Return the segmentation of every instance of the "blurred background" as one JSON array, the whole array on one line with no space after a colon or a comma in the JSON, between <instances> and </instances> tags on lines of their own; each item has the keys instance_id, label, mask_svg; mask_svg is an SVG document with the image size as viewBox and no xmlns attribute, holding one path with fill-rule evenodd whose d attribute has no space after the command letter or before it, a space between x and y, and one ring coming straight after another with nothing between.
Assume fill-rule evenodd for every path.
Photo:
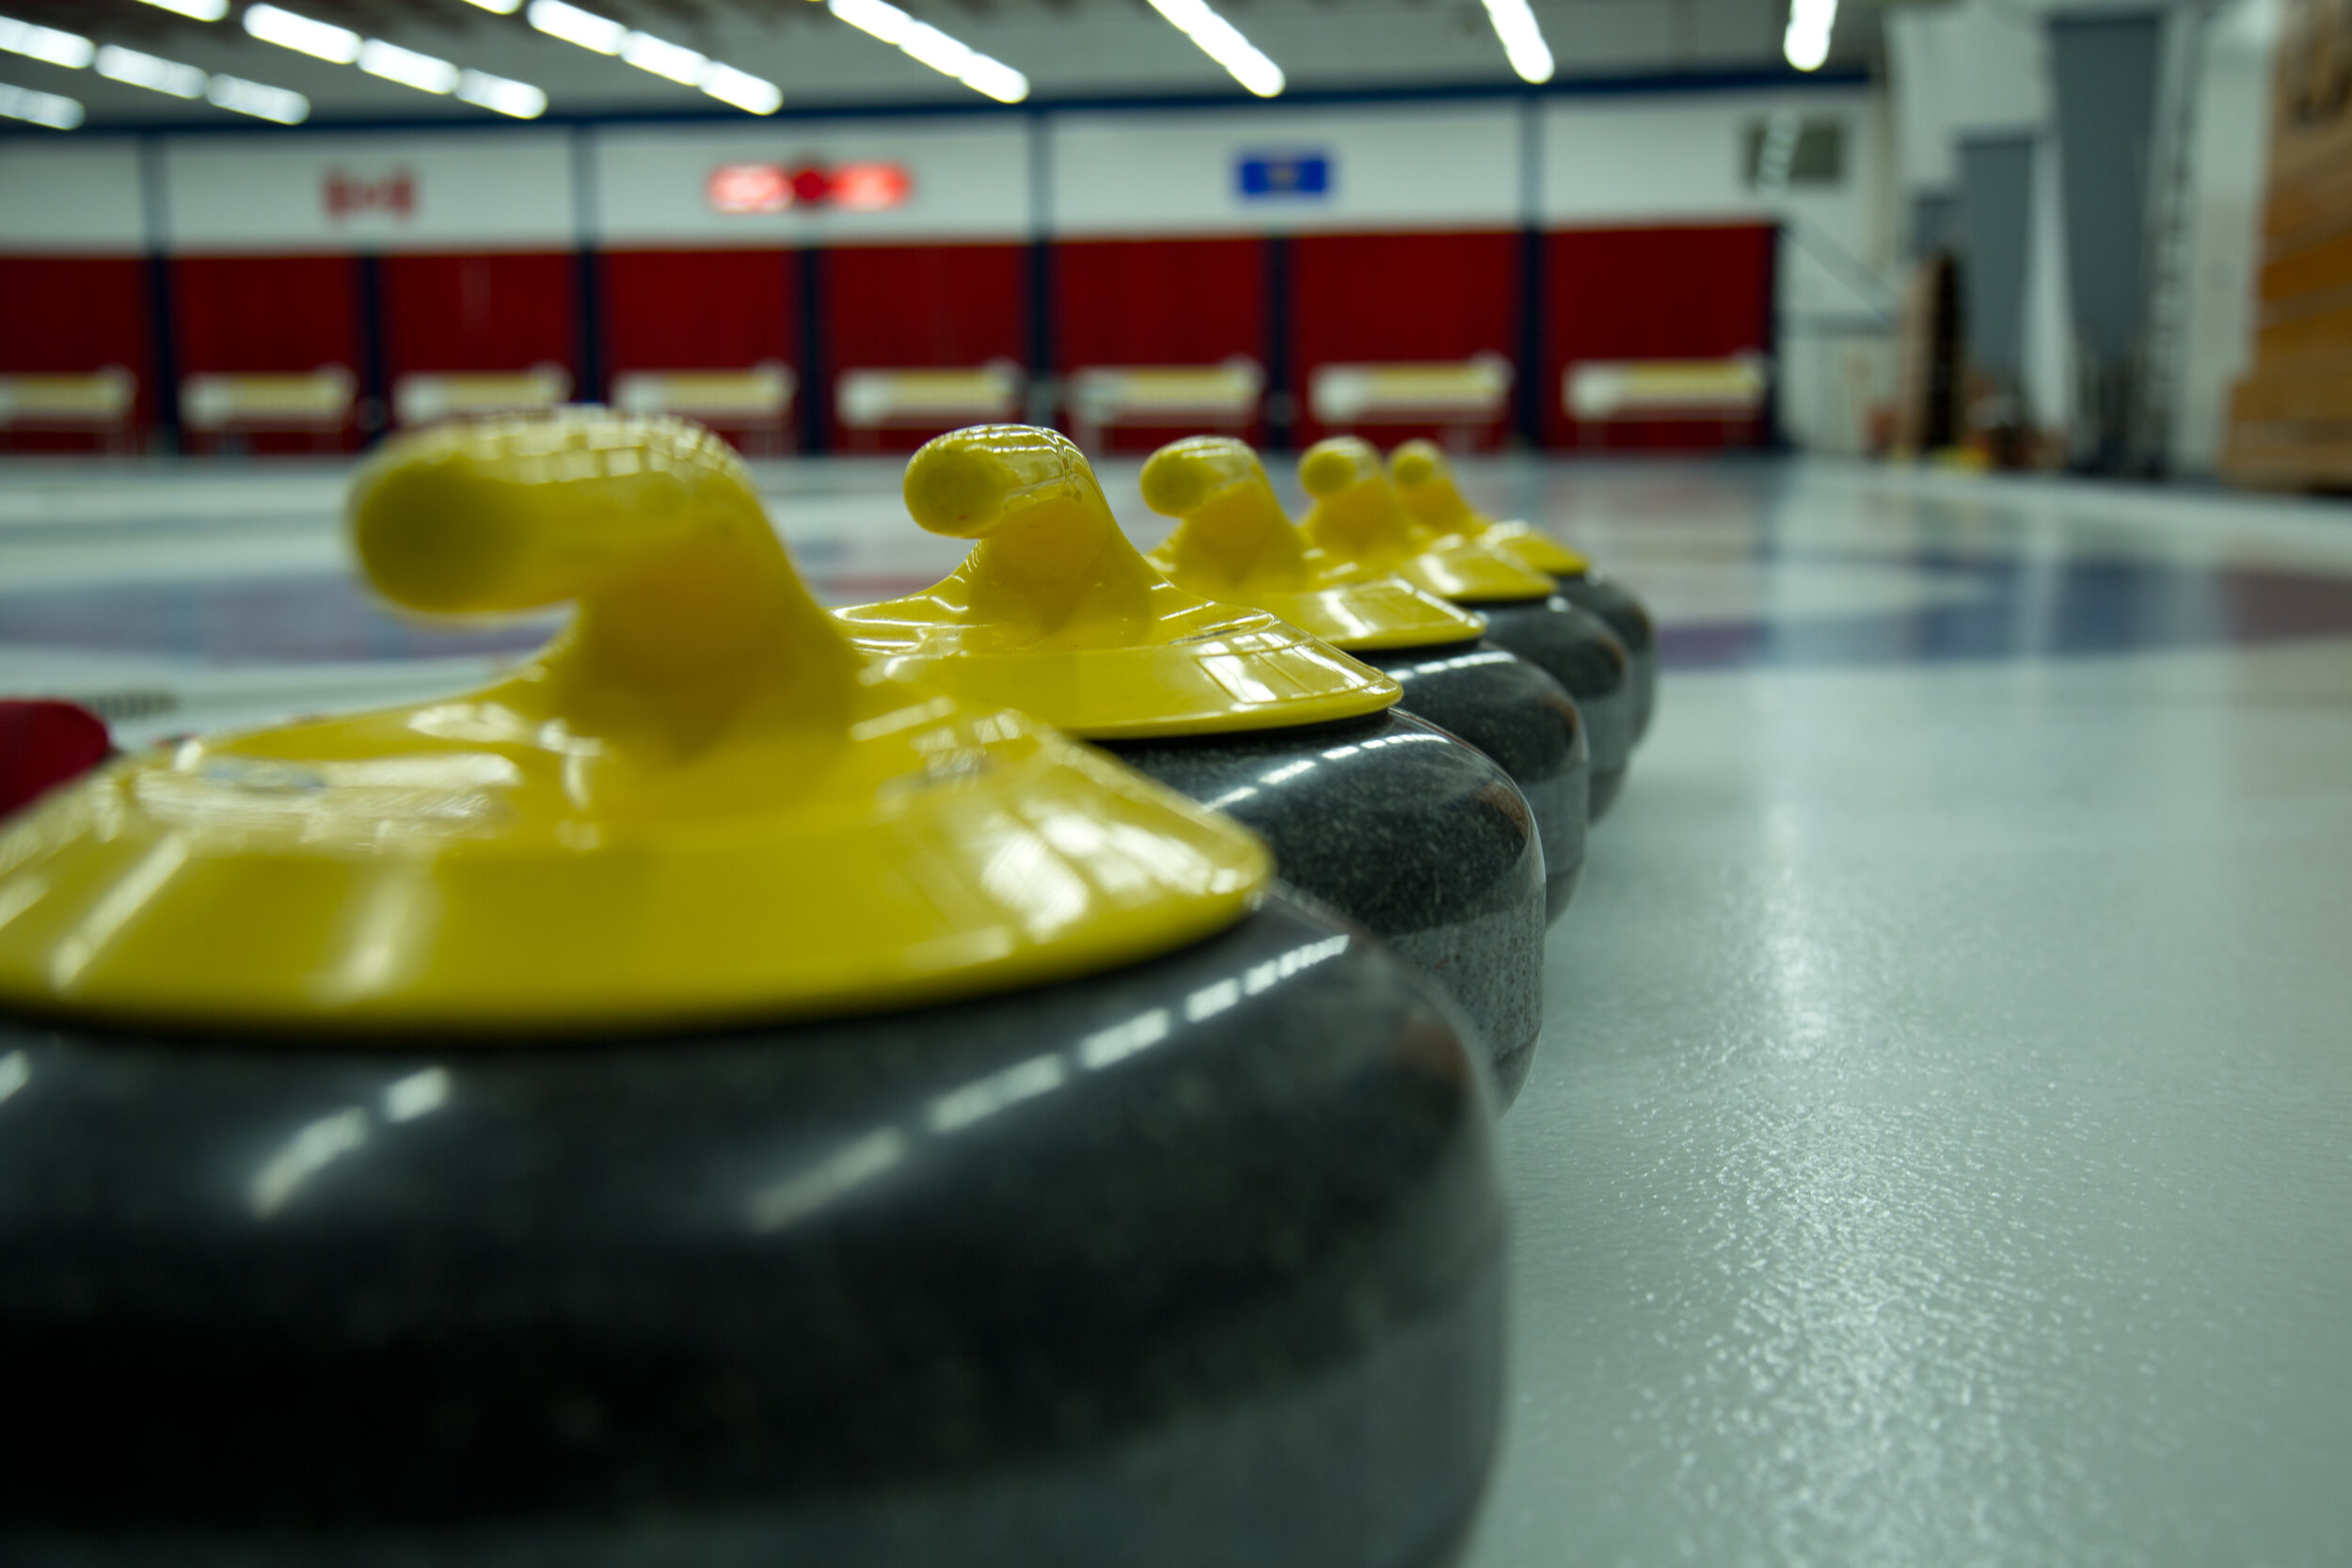
<instances>
[{"instance_id":1,"label":"blurred background","mask_svg":"<svg viewBox=\"0 0 2352 1568\"><path fill-rule=\"evenodd\" d=\"M493 408L595 399L706 418L756 454L904 451L941 428L1008 416L1058 424L1099 451L1140 451L1184 431L1222 427L1287 449L1337 430L1559 453L1779 451L2309 487L2352 483L2352 8L2343 0L2202 0L2061 8L2020 0L0 0L0 441L11 450L264 454L355 451L398 426Z\"/></svg>"}]
</instances>

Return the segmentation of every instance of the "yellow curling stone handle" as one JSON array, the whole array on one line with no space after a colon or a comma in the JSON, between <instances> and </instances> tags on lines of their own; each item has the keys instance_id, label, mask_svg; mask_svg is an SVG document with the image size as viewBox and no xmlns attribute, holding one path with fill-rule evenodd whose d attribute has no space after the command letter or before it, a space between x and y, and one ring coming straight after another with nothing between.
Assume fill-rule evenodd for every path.
<instances>
[{"instance_id":1,"label":"yellow curling stone handle","mask_svg":"<svg viewBox=\"0 0 2352 1568\"><path fill-rule=\"evenodd\" d=\"M1549 596L1555 585L1549 578L1528 568L1491 546L1458 534L1441 534L1406 512L1374 447L1358 437L1338 436L1314 444L1300 456L1299 478L1315 503L1303 526L1311 542L1337 557L1404 577L1422 591L1457 602L1512 602Z\"/></svg>"},{"instance_id":2,"label":"yellow curling stone handle","mask_svg":"<svg viewBox=\"0 0 2352 1568\"><path fill-rule=\"evenodd\" d=\"M1179 524L1149 560L1178 585L1205 597L1259 607L1345 651L1361 652L1435 645L1477 638L1486 630L1486 619L1421 591L1404 578L1313 547L1282 510L1256 453L1243 441L1227 436L1187 437L1158 450L1143 467L1140 485L1147 504Z\"/></svg>"},{"instance_id":3,"label":"yellow curling stone handle","mask_svg":"<svg viewBox=\"0 0 2352 1568\"><path fill-rule=\"evenodd\" d=\"M930 532L976 541L962 566L922 594L835 612L855 644L894 672L971 699L1014 706L1085 738L1116 739L1279 727L1365 715L1392 706L1400 693L1394 682L1263 610L1210 600L1168 579L1124 537L1083 453L1054 431L997 424L955 431L926 443L907 466L903 495L913 519Z\"/></svg>"},{"instance_id":4,"label":"yellow curling stone handle","mask_svg":"<svg viewBox=\"0 0 2352 1568\"><path fill-rule=\"evenodd\" d=\"M1588 559L1523 521L1500 522L1473 509L1456 489L1448 461L1437 444L1424 438L1403 442L1390 454L1391 476L1409 514L1440 534L1458 534L1493 546L1532 569L1555 576L1577 577L1589 572Z\"/></svg>"},{"instance_id":5,"label":"yellow curling stone handle","mask_svg":"<svg viewBox=\"0 0 2352 1568\"><path fill-rule=\"evenodd\" d=\"M350 524L359 557L380 590L404 606L438 613L509 612L572 599L577 616L541 654L484 691L199 742L123 762L51 799L0 833L0 1005L149 1022L277 1030L317 1042L424 1026L453 1040L766 1021L914 1004L1074 975L1174 948L1242 917L1271 872L1263 847L1235 826L1023 718L910 688L870 670L803 588L734 453L698 426L583 410L548 419L448 428L395 440L354 481Z\"/></svg>"}]
</instances>

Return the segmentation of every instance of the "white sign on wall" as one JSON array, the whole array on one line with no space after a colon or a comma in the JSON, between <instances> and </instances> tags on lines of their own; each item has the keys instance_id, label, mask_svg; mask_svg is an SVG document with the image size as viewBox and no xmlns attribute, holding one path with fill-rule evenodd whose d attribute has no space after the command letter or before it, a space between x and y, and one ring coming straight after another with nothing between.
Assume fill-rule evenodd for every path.
<instances>
[{"instance_id":1,"label":"white sign on wall","mask_svg":"<svg viewBox=\"0 0 2352 1568\"><path fill-rule=\"evenodd\" d=\"M166 212L172 249L192 253L255 253L353 250L570 249L577 242L569 148L562 133L500 132L485 134L428 134L174 138L165 149Z\"/></svg>"}]
</instances>

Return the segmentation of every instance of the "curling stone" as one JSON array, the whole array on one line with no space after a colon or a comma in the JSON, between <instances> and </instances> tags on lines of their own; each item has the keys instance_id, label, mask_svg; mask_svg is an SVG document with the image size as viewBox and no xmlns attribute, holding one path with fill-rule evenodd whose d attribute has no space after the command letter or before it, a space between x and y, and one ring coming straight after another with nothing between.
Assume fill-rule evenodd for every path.
<instances>
[{"instance_id":1,"label":"curling stone","mask_svg":"<svg viewBox=\"0 0 2352 1568\"><path fill-rule=\"evenodd\" d=\"M0 816L21 809L44 793L98 768L113 750L105 720L87 708L66 701L38 700L0 700Z\"/></svg>"},{"instance_id":2,"label":"curling stone","mask_svg":"<svg viewBox=\"0 0 2352 1568\"><path fill-rule=\"evenodd\" d=\"M1654 712L1658 668L1655 630L1649 614L1639 600L1617 583L1595 572L1587 557L1523 521L1498 521L1471 508L1454 485L1446 458L1436 443L1418 439L1401 444L1391 455L1391 474L1409 513L1441 534L1457 534L1495 546L1521 563L1554 578L1559 594L1603 620L1628 650L1633 689L1633 738L1637 742L1645 735Z\"/></svg>"},{"instance_id":3,"label":"curling stone","mask_svg":"<svg viewBox=\"0 0 2352 1568\"><path fill-rule=\"evenodd\" d=\"M1461 1004L1486 1042L1505 1104L1523 1080L1540 1025L1545 881L1542 849L1527 800L1495 761L1426 721L1396 710L1398 684L1261 610L1203 600L1157 574L1119 530L1095 477L1075 446L1051 431L1010 425L969 428L930 440L908 464L903 491L914 518L930 531L977 541L963 564L935 586L906 598L835 611L855 644L893 673L970 700L1016 707L1104 748L1184 794L1236 816L1270 844L1278 876L1368 927L1435 975Z\"/></svg>"},{"instance_id":4,"label":"curling stone","mask_svg":"<svg viewBox=\"0 0 2352 1568\"><path fill-rule=\"evenodd\" d=\"M0 1396L30 1443L0 1471L0 1560L24 1564L729 1565L771 1562L1413 1568L1448 1560L1475 1508L1498 1426L1501 1236L1486 1078L1443 995L1359 931L1271 883L1265 849L1243 830L1024 716L902 685L856 654L801 586L737 459L695 427L595 413L405 436L362 471L352 499L357 547L380 590L424 611L505 611L577 598L572 626L509 679L442 701L202 741L120 761L36 805L0 845Z\"/></svg>"},{"instance_id":5,"label":"curling stone","mask_svg":"<svg viewBox=\"0 0 2352 1568\"><path fill-rule=\"evenodd\" d=\"M1627 651L1603 622L1557 594L1552 578L1527 567L1493 546L1458 535L1441 535L1406 513L1373 446L1358 437L1339 436L1317 443L1301 455L1299 473L1313 504L1302 526L1311 543L1340 559L1405 577L1418 588L1481 611L1488 621L1486 639L1546 671L1570 692L1583 721L1591 756L1588 820L1597 821L1606 814L1622 785L1632 744L1632 693Z\"/></svg>"},{"instance_id":6,"label":"curling stone","mask_svg":"<svg viewBox=\"0 0 2352 1568\"><path fill-rule=\"evenodd\" d=\"M1263 609L1388 674L1402 688L1401 707L1470 742L1503 767L1527 799L1540 832L1547 876L1547 919L1556 921L1568 905L1583 867L1590 758L1576 706L1558 681L1482 638L1486 618L1418 590L1402 578L1337 560L1311 546L1283 512L1253 451L1232 436L1194 436L1163 448L1147 462L1140 476L1143 497L1152 509L1180 521L1149 561L1171 580L1200 596Z\"/></svg>"}]
</instances>

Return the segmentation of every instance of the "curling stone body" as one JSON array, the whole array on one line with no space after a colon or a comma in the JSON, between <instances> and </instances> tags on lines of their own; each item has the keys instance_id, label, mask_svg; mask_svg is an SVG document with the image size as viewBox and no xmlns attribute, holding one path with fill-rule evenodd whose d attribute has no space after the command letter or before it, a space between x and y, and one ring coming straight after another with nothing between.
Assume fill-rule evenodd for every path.
<instances>
[{"instance_id":1,"label":"curling stone body","mask_svg":"<svg viewBox=\"0 0 2352 1568\"><path fill-rule=\"evenodd\" d=\"M1404 693L1400 705L1474 746L1505 769L1528 801L1544 848L1548 921L1557 921L1573 895L1583 863L1590 759L1574 702L1555 681L1506 651L1480 641L1486 621L1400 578L1346 562L1312 546L1282 509L1253 450L1232 436L1192 436L1161 448L1144 466L1139 482L1148 506L1177 520L1173 532L1148 559L1174 582L1204 597L1257 607L1297 626L1395 680Z\"/></svg>"},{"instance_id":2,"label":"curling stone body","mask_svg":"<svg viewBox=\"0 0 2352 1568\"><path fill-rule=\"evenodd\" d=\"M1418 438L1403 443L1391 454L1390 468L1396 489L1413 516L1440 533L1459 535L1492 545L1532 569L1553 577L1560 595L1603 620L1627 649L1633 694L1632 738L1637 741L1646 733L1655 703L1657 666L1654 628L1644 606L1620 585L1593 572L1586 556L1522 521L1498 521L1470 505L1454 483L1449 461L1436 443Z\"/></svg>"},{"instance_id":3,"label":"curling stone body","mask_svg":"<svg viewBox=\"0 0 2352 1568\"><path fill-rule=\"evenodd\" d=\"M1572 900L1583 869L1591 777L1590 752L1579 707L1560 683L1526 659L1483 640L1434 647L1359 653L1355 656L1396 679L1405 691L1399 707L1469 742L1502 767L1525 796L1538 827L1547 872L1547 923L1558 921Z\"/></svg>"},{"instance_id":4,"label":"curling stone body","mask_svg":"<svg viewBox=\"0 0 2352 1568\"><path fill-rule=\"evenodd\" d=\"M1506 1088L1522 1079L1542 1015L1540 942L1546 909L1544 862L1532 811L1507 774L1462 740L1391 714L1401 689L1392 680L1263 610L1200 597L1159 574L1120 532L1084 455L1057 433L1020 426L982 426L934 438L909 462L904 488L910 513L925 529L977 541L958 571L917 595L834 612L852 642L892 674L971 700L1017 708L1103 747L1188 797L1232 814L1265 836L1278 876L1422 959L1462 1006Z\"/></svg>"},{"instance_id":5,"label":"curling stone body","mask_svg":"<svg viewBox=\"0 0 2352 1568\"><path fill-rule=\"evenodd\" d=\"M411 609L504 611L577 599L580 613L527 665L476 692L187 743L109 764L0 829L0 1397L35 1447L0 1472L0 1559L12 1563L590 1565L1243 1563L1414 1568L1447 1558L1473 1512L1496 1435L1501 1285L1487 1079L1460 1014L1419 970L1273 882L1265 847L1238 825L1015 712L904 685L852 650L792 570L738 458L694 426L579 411L400 436L354 481L353 538L376 587Z\"/></svg>"},{"instance_id":6,"label":"curling stone body","mask_svg":"<svg viewBox=\"0 0 2352 1568\"><path fill-rule=\"evenodd\" d=\"M1591 759L1589 820L1598 821L1610 807L1622 783L1631 746L1631 705L1625 649L1600 621L1558 596L1552 578L1524 564L1501 548L1467 532L1442 533L1409 513L1372 446L1356 436L1336 436L1318 442L1300 456L1299 476L1314 505L1303 528L1313 544L1345 559L1397 571L1418 585L1487 619L1487 640L1537 666L1566 689L1581 715Z\"/></svg>"},{"instance_id":7,"label":"curling stone body","mask_svg":"<svg viewBox=\"0 0 2352 1568\"><path fill-rule=\"evenodd\" d=\"M1636 729L1637 705L1630 660L1623 644L1598 617L1556 594L1540 599L1479 603L1474 607L1489 620L1487 640L1527 660L1555 679L1572 694L1583 721L1591 757L1589 820L1600 821L1620 793L1629 763Z\"/></svg>"},{"instance_id":8,"label":"curling stone body","mask_svg":"<svg viewBox=\"0 0 2352 1568\"><path fill-rule=\"evenodd\" d=\"M33 1444L0 1473L0 1557L24 1565L564 1564L626 1568L808 1561L920 1568L1002 1563L1418 1568L1446 1560L1475 1508L1497 1433L1501 1370L1501 1234L1483 1077L1426 980L1279 892L1243 925L1177 954L1086 981L910 1014L679 1037L516 1048L421 1037L353 1049L0 1023L0 1060L24 1064L0 1140L0 1391Z\"/></svg>"},{"instance_id":9,"label":"curling stone body","mask_svg":"<svg viewBox=\"0 0 2352 1568\"><path fill-rule=\"evenodd\" d=\"M1104 743L1120 760L1193 800L1231 815L1264 840L1284 880L1363 926L1438 979L1456 1000L1488 1048L1499 1104L1508 1107L1526 1079L1542 1022L1540 977L1548 895L1548 850L1527 799L1498 763L1423 719L1394 708L1375 715L1303 728Z\"/></svg>"},{"instance_id":10,"label":"curling stone body","mask_svg":"<svg viewBox=\"0 0 2352 1568\"><path fill-rule=\"evenodd\" d=\"M1631 738L1636 744L1645 736L1654 714L1658 675L1658 656L1654 625L1645 606L1633 595L1612 578L1590 572L1563 574L1558 577L1558 595L1603 621L1626 649L1631 695Z\"/></svg>"}]
</instances>

